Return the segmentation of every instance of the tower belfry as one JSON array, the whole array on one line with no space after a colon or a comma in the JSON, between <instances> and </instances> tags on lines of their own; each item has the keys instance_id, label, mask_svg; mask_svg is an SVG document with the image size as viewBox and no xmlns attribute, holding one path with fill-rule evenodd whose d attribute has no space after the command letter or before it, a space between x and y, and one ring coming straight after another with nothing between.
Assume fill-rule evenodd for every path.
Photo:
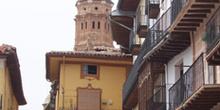
<instances>
[{"instance_id":1,"label":"tower belfry","mask_svg":"<svg viewBox=\"0 0 220 110\"><path fill-rule=\"evenodd\" d=\"M110 0L78 0L76 4L76 5L78 12L75 19L76 26L75 37L75 45L74 50L77 51L93 51L95 46L112 47L113 47L112 32L111 34L110 22L108 18L112 8L113 4L114 3Z\"/></svg>"}]
</instances>

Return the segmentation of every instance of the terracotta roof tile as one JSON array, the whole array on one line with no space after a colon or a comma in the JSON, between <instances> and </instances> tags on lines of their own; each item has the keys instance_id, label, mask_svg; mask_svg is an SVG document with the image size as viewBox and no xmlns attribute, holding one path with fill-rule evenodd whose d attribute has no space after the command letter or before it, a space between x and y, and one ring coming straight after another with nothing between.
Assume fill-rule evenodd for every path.
<instances>
[{"instance_id":1,"label":"terracotta roof tile","mask_svg":"<svg viewBox=\"0 0 220 110\"><path fill-rule=\"evenodd\" d=\"M14 51L15 52L16 52L16 48L13 46L5 44L4 43L1 47L0 45L0 53L5 53Z\"/></svg>"},{"instance_id":2,"label":"terracotta roof tile","mask_svg":"<svg viewBox=\"0 0 220 110\"><path fill-rule=\"evenodd\" d=\"M16 51L16 48L10 45L2 44L4 45L0 46L0 55L6 55L7 57L7 58L6 62L8 67L9 73L11 80L12 89L16 99L17 100L19 105L25 105L27 103L23 93L22 81L21 76L19 63Z\"/></svg>"},{"instance_id":3,"label":"terracotta roof tile","mask_svg":"<svg viewBox=\"0 0 220 110\"><path fill-rule=\"evenodd\" d=\"M132 57L132 56L131 54L127 54L119 52L115 52L101 51L50 51L52 52L48 52L47 55L59 55L74 56L89 56L104 57L122 57L120 58Z\"/></svg>"}]
</instances>

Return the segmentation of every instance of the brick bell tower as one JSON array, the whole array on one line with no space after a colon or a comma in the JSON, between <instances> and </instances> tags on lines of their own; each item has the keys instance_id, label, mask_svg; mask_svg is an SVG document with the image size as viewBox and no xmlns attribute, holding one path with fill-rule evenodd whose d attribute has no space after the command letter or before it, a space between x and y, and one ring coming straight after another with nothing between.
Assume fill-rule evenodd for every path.
<instances>
[{"instance_id":1,"label":"brick bell tower","mask_svg":"<svg viewBox=\"0 0 220 110\"><path fill-rule=\"evenodd\" d=\"M114 3L110 0L78 0L76 4L77 10L78 8L78 13L76 16L75 21L76 25L75 38L75 45L74 50L77 51L93 51L95 46L112 47L113 47L113 43L111 29L110 27L109 14L111 11L113 4Z\"/></svg>"}]
</instances>

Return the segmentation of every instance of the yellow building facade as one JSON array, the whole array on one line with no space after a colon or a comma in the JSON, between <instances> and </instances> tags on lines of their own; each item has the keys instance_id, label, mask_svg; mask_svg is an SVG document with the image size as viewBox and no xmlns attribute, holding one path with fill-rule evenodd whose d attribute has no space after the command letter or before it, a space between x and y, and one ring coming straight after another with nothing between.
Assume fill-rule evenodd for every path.
<instances>
[{"instance_id":1,"label":"yellow building facade","mask_svg":"<svg viewBox=\"0 0 220 110\"><path fill-rule=\"evenodd\" d=\"M22 86L21 77L19 66L19 64L16 52L16 48L8 45L4 45L0 46L0 110L18 110L18 106L20 105L24 105L27 103L23 94Z\"/></svg>"},{"instance_id":2,"label":"yellow building facade","mask_svg":"<svg viewBox=\"0 0 220 110\"><path fill-rule=\"evenodd\" d=\"M129 54L123 54L120 50L113 47L113 43L110 25L109 16L113 3L111 0L77 0L76 5L78 12L75 19L76 24L76 28L75 43L74 51L51 51L46 54L46 79L51 82L52 82L50 94L50 102L44 105L45 110L122 110L122 91L124 83L127 78L130 68L132 65L132 56Z\"/></svg>"},{"instance_id":3,"label":"yellow building facade","mask_svg":"<svg viewBox=\"0 0 220 110\"><path fill-rule=\"evenodd\" d=\"M56 86L52 86L56 88L52 90L55 98L53 106L55 107L55 110L74 110L72 109L79 110L122 110L122 88L127 76L129 72L129 69L132 65L131 55L123 55L118 53L110 52L112 53L92 52L50 52L46 54L47 64L47 79L52 82L56 82Z\"/></svg>"}]
</instances>

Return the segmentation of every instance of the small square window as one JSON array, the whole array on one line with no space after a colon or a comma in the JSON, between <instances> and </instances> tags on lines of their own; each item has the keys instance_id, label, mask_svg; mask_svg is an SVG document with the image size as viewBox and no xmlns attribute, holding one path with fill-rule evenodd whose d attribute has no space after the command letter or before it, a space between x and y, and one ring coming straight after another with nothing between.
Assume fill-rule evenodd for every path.
<instances>
[{"instance_id":1,"label":"small square window","mask_svg":"<svg viewBox=\"0 0 220 110\"><path fill-rule=\"evenodd\" d=\"M83 65L83 74L88 75L97 75L97 65Z\"/></svg>"},{"instance_id":2,"label":"small square window","mask_svg":"<svg viewBox=\"0 0 220 110\"><path fill-rule=\"evenodd\" d=\"M98 10L98 7L95 7L95 10Z\"/></svg>"}]
</instances>

